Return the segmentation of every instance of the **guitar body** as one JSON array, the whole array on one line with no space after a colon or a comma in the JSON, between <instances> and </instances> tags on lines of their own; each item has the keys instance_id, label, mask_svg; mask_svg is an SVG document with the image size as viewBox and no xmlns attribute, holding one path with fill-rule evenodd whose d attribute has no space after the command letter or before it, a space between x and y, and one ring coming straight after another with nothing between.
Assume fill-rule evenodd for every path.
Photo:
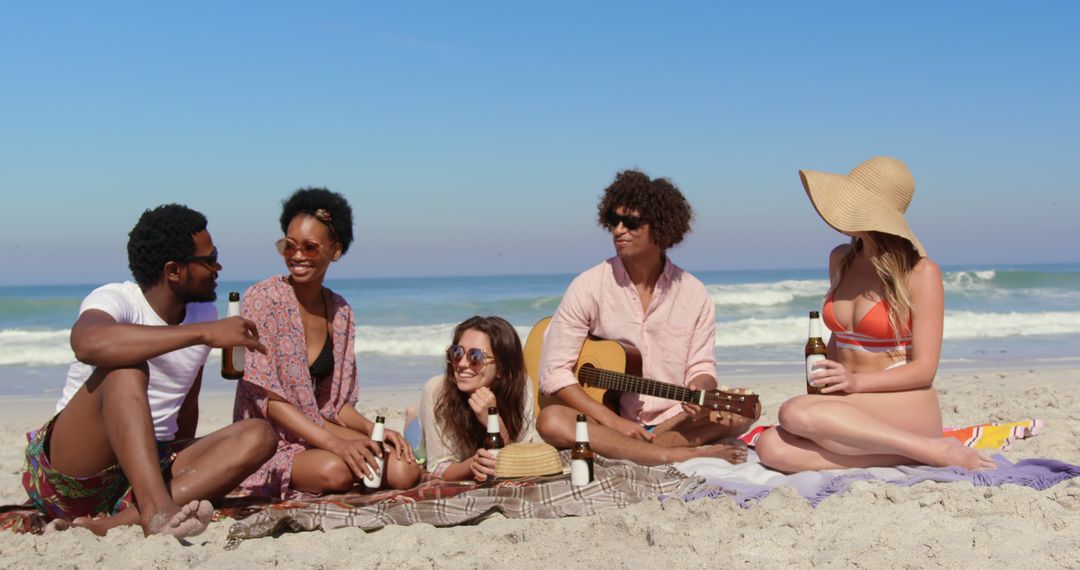
<instances>
[{"instance_id":1,"label":"guitar body","mask_svg":"<svg viewBox=\"0 0 1080 570\"><path fill-rule=\"evenodd\" d=\"M639 374L641 369L640 354L635 351L630 351L615 341L590 338L586 339L574 368L575 376L583 366L630 374ZM535 410L538 416L540 410L548 405L561 403L557 398L541 394L539 390L538 371L544 335L551 321L551 317L546 317L537 323L528 335L524 349L524 357L527 373L532 382L537 406ZM586 393L596 401L604 404L617 413L619 392L587 384L579 380Z\"/></svg>"},{"instance_id":2,"label":"guitar body","mask_svg":"<svg viewBox=\"0 0 1080 570\"><path fill-rule=\"evenodd\" d=\"M693 390L689 388L640 377L641 369L641 354L614 341L592 338L586 338L573 369L575 377L589 396L618 413L618 398L624 392L628 392L700 405L716 414L731 413L755 420L760 416L759 397L749 390L731 389L725 386L710 390ZM538 322L528 335L524 349L524 357L527 373L532 381L535 397L537 417L542 408L552 404L561 403L557 398L540 394L538 376L543 339L552 318L548 317Z\"/></svg>"}]
</instances>

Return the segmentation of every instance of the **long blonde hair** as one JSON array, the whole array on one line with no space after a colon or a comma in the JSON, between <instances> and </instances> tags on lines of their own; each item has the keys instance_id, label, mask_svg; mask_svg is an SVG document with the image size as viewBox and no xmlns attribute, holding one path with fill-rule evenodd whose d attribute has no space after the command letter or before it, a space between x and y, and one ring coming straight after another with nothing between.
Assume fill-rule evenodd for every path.
<instances>
[{"instance_id":1,"label":"long blonde hair","mask_svg":"<svg viewBox=\"0 0 1080 570\"><path fill-rule=\"evenodd\" d=\"M870 259L883 286L883 296L888 305L888 319L896 339L910 332L908 323L915 308L911 300L907 285L908 278L915 265L921 258L910 241L901 237L881 232L871 231L864 234L866 239L873 243L875 255ZM862 239L853 237L851 247L842 259L838 269L836 281L837 287L842 282L844 275L864 246Z\"/></svg>"}]
</instances>

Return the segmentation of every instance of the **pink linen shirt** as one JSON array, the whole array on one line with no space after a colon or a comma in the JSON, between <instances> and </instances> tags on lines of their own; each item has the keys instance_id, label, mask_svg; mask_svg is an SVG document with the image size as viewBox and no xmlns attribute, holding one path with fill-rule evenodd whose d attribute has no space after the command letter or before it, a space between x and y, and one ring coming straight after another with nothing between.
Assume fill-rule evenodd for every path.
<instances>
[{"instance_id":1,"label":"pink linen shirt","mask_svg":"<svg viewBox=\"0 0 1080 570\"><path fill-rule=\"evenodd\" d=\"M613 257L581 273L569 286L544 336L538 376L541 392L549 395L578 382L572 370L587 335L616 341L624 346L636 348L642 356L642 376L685 387L695 376L705 374L715 377L715 308L703 283L667 259L648 308L643 314L640 298L620 258ZM623 417L650 426L656 425L680 413L681 404L672 400L626 393L620 398L620 412Z\"/></svg>"}]
</instances>

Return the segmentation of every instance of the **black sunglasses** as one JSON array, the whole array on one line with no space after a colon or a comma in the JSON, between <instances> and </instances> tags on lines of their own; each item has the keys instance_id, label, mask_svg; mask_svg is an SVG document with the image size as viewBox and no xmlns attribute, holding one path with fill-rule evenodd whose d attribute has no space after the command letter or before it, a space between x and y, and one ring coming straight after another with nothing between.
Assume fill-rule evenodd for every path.
<instances>
[{"instance_id":1,"label":"black sunglasses","mask_svg":"<svg viewBox=\"0 0 1080 570\"><path fill-rule=\"evenodd\" d=\"M645 223L640 216L631 216L619 215L612 211L607 213L605 216L605 223L608 228L614 230L620 223L628 230L637 230L641 225Z\"/></svg>"},{"instance_id":2,"label":"black sunglasses","mask_svg":"<svg viewBox=\"0 0 1080 570\"><path fill-rule=\"evenodd\" d=\"M482 348L474 348L466 349L460 345L455 344L448 347L446 351L446 355L447 361L451 364L456 364L462 357L467 356L468 365L472 368L479 368L490 359L494 359L494 356L488 355Z\"/></svg>"},{"instance_id":3,"label":"black sunglasses","mask_svg":"<svg viewBox=\"0 0 1080 570\"><path fill-rule=\"evenodd\" d=\"M212 266L218 265L218 251L215 246L211 254L202 256L189 256L179 261L185 263L200 262Z\"/></svg>"}]
</instances>

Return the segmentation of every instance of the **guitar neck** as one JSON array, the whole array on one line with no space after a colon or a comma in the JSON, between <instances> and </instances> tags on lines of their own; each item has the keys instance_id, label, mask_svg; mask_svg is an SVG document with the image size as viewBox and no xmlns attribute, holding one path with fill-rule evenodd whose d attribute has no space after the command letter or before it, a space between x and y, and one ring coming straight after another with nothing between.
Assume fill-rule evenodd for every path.
<instances>
[{"instance_id":1,"label":"guitar neck","mask_svg":"<svg viewBox=\"0 0 1080 570\"><path fill-rule=\"evenodd\" d=\"M588 384L606 389L633 393L689 403L700 404L703 394L699 391L693 391L687 388L628 374L601 369L590 366L583 366L578 371L578 376Z\"/></svg>"}]
</instances>

